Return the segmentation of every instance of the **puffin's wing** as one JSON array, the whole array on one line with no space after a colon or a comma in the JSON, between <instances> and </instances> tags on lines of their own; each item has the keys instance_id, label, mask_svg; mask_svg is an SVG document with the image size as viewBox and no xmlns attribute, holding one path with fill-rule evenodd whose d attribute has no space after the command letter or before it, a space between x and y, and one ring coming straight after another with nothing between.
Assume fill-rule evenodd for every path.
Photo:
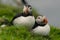
<instances>
[{"instance_id":1,"label":"puffin's wing","mask_svg":"<svg viewBox=\"0 0 60 40\"><path fill-rule=\"evenodd\" d=\"M16 18L21 16L22 14L23 13L20 13L16 14L13 18L10 23L13 24L13 20Z\"/></svg>"}]
</instances>

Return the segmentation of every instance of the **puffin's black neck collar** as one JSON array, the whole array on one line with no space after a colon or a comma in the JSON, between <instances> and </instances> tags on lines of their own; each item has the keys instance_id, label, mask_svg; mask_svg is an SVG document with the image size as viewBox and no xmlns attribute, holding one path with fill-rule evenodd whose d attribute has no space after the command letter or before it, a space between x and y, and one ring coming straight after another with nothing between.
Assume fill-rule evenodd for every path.
<instances>
[{"instance_id":1,"label":"puffin's black neck collar","mask_svg":"<svg viewBox=\"0 0 60 40\"><path fill-rule=\"evenodd\" d=\"M41 22L41 23L38 24L37 22L35 23L39 26L45 26L46 24Z\"/></svg>"},{"instance_id":2,"label":"puffin's black neck collar","mask_svg":"<svg viewBox=\"0 0 60 40\"><path fill-rule=\"evenodd\" d=\"M32 13L27 13L29 14L22 13L22 16L26 17L29 16L33 16Z\"/></svg>"},{"instance_id":3,"label":"puffin's black neck collar","mask_svg":"<svg viewBox=\"0 0 60 40\"><path fill-rule=\"evenodd\" d=\"M34 22L38 25L36 26L45 26L47 24L43 23L39 23L39 24L36 22Z\"/></svg>"},{"instance_id":4,"label":"puffin's black neck collar","mask_svg":"<svg viewBox=\"0 0 60 40\"><path fill-rule=\"evenodd\" d=\"M36 21L35 24L32 28L33 29L37 27L38 26L42 26L43 27L47 24L40 23L39 25Z\"/></svg>"}]
</instances>

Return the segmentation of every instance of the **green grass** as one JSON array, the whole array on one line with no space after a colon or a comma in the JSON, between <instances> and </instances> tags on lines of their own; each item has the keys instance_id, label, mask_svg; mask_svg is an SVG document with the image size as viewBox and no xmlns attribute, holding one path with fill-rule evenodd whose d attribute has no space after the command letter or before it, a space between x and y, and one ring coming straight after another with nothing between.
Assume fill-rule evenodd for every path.
<instances>
[{"instance_id":1,"label":"green grass","mask_svg":"<svg viewBox=\"0 0 60 40\"><path fill-rule=\"evenodd\" d=\"M10 26L6 26L8 27L0 28L0 40L60 40L60 29L55 28L51 26L51 30L49 36L44 36L38 35L34 35L28 31L27 30L24 26L20 27Z\"/></svg>"},{"instance_id":2,"label":"green grass","mask_svg":"<svg viewBox=\"0 0 60 40\"><path fill-rule=\"evenodd\" d=\"M56 28L52 26L51 25L51 30L49 36L44 36L38 35L34 35L27 30L28 29L24 27L26 26L17 27L13 26L7 26L3 28L0 27L0 40L60 40L60 29ZM20 9L18 10L17 8L9 6L4 5L0 5L0 17L5 16L10 22L11 20L16 13L21 12L22 12L22 9ZM36 11L34 9L33 12L35 17L38 15Z\"/></svg>"}]
</instances>

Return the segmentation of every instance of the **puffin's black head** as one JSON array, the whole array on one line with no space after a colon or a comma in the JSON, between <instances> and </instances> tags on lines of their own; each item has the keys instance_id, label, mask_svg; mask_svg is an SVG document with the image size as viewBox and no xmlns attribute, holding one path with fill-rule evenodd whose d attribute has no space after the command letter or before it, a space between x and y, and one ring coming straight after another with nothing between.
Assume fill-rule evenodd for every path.
<instances>
[{"instance_id":1,"label":"puffin's black head","mask_svg":"<svg viewBox=\"0 0 60 40\"><path fill-rule=\"evenodd\" d=\"M32 12L32 8L31 5L24 5L23 12L27 14Z\"/></svg>"},{"instance_id":2,"label":"puffin's black head","mask_svg":"<svg viewBox=\"0 0 60 40\"><path fill-rule=\"evenodd\" d=\"M36 19L36 21L39 25L40 24L44 25L48 23L48 21L46 17L44 16L38 16Z\"/></svg>"}]
</instances>

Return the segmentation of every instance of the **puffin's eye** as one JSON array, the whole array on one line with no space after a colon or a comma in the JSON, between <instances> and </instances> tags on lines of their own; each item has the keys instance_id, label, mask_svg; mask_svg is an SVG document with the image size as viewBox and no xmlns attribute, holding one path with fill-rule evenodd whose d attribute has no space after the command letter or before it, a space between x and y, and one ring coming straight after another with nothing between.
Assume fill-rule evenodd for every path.
<instances>
[{"instance_id":1,"label":"puffin's eye","mask_svg":"<svg viewBox=\"0 0 60 40\"><path fill-rule=\"evenodd\" d=\"M40 19L40 17L37 18Z\"/></svg>"},{"instance_id":2,"label":"puffin's eye","mask_svg":"<svg viewBox=\"0 0 60 40\"><path fill-rule=\"evenodd\" d=\"M32 9L31 6L30 9Z\"/></svg>"},{"instance_id":3,"label":"puffin's eye","mask_svg":"<svg viewBox=\"0 0 60 40\"><path fill-rule=\"evenodd\" d=\"M32 9L32 7L27 7L30 9Z\"/></svg>"}]
</instances>

